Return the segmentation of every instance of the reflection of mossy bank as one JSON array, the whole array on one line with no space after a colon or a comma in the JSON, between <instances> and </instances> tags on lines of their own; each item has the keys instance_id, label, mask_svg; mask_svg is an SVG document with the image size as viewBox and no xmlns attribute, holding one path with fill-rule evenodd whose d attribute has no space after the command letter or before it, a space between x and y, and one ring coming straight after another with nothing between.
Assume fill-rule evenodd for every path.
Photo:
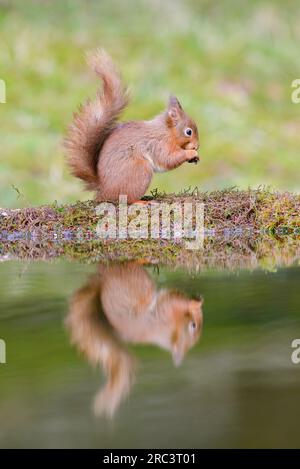
<instances>
[{"instance_id":1,"label":"reflection of mossy bank","mask_svg":"<svg viewBox=\"0 0 300 469\"><path fill-rule=\"evenodd\" d=\"M105 239L97 237L96 228L101 216L97 215L95 208L98 204L92 201L60 206L56 205L14 210L1 209L1 256L24 258L51 258L61 256L87 261L141 259L150 263L163 263L169 265L182 265L192 269L207 267L232 268L255 267L259 265L269 268L279 265L288 265L300 257L300 196L289 193L278 193L265 190L238 191L234 188L222 191L209 193L201 193L196 191L175 195L153 193L153 201L167 204L204 203L204 222L205 232L203 249L195 250L186 249L186 240L175 234L178 228L174 216L170 215L171 239L165 239L159 227L159 239ZM143 224L142 214L146 215L149 231L151 227L150 202L147 206L133 208L128 216L128 224L132 224L137 217ZM116 206L117 219L119 214ZM110 223L109 218L105 220Z\"/></svg>"}]
</instances>

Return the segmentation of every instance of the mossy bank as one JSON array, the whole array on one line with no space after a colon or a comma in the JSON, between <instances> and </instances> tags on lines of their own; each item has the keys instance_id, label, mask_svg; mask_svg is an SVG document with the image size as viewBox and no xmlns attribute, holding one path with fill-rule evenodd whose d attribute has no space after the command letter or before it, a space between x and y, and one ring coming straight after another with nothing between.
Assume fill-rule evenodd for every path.
<instances>
[{"instance_id":1,"label":"mossy bank","mask_svg":"<svg viewBox=\"0 0 300 469\"><path fill-rule=\"evenodd\" d=\"M191 203L190 204L204 203L204 238L202 247L198 249L187 248L187 238L179 234L171 211L170 222L171 236L167 240L159 226L158 239L151 238L151 217L149 217L148 237L141 239L136 235L123 239L99 236L96 230L100 218L96 208L99 204L93 201L79 202L72 205L57 205L10 210L0 209L0 253L2 260L13 258L28 259L49 259L61 256L86 262L140 260L144 262L183 266L192 270L207 268L229 269L252 268L259 266L270 269L280 265L289 265L300 260L300 196L289 192L281 193L263 189L243 191L233 188L225 190L208 193L200 193L197 189L179 194L161 194L154 191L148 199L148 204L131 208L128 217L128 225L138 217L141 221L141 213L148 214L153 202L159 207L158 202L166 205ZM116 204L115 211L118 219L119 208Z\"/></svg>"}]
</instances>

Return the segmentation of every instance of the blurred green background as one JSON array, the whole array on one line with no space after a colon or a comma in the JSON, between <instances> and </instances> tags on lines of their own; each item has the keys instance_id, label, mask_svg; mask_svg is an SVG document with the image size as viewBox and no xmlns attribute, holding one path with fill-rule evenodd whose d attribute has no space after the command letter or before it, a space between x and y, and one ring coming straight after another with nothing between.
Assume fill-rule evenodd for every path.
<instances>
[{"instance_id":1,"label":"blurred green background","mask_svg":"<svg viewBox=\"0 0 300 469\"><path fill-rule=\"evenodd\" d=\"M151 188L176 192L189 186L197 186L204 191L236 185L242 188L270 185L277 189L299 190L300 106L291 102L291 82L299 76L300 9L298 1L236 1L155 0L41 1L0 1L0 78L6 81L8 103L0 105L1 130L0 189L0 206L12 207L50 203L56 200L60 203L91 197L82 188L81 183L70 176L65 165L61 145L62 137L74 111L80 102L95 93L97 82L84 63L84 50L100 46L106 48L120 66L126 81L130 84L133 99L123 118L147 119L162 110L170 91L178 96L186 109L196 120L200 129L202 162L197 166L187 164L173 172L155 176Z\"/></svg>"}]
</instances>

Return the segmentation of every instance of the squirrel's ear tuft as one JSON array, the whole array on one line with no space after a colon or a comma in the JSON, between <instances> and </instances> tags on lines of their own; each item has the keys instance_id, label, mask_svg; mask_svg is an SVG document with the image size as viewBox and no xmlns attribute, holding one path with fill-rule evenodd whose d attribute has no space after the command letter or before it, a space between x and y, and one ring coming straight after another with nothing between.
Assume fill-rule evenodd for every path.
<instances>
[{"instance_id":1,"label":"squirrel's ear tuft","mask_svg":"<svg viewBox=\"0 0 300 469\"><path fill-rule=\"evenodd\" d=\"M179 121L181 113L182 113L182 107L180 103L176 97L172 95L171 95L169 99L168 108L168 117L173 124L175 124Z\"/></svg>"},{"instance_id":2,"label":"squirrel's ear tuft","mask_svg":"<svg viewBox=\"0 0 300 469\"><path fill-rule=\"evenodd\" d=\"M181 110L182 110L182 107L179 101L176 96L172 95L170 95L169 100L169 108L177 108Z\"/></svg>"}]
</instances>

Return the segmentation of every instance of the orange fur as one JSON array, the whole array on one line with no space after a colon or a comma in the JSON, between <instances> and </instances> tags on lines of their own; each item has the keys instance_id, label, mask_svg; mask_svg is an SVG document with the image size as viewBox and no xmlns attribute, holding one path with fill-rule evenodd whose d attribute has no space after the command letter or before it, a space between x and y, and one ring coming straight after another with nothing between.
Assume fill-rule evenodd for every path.
<instances>
[{"instance_id":1,"label":"orange fur","mask_svg":"<svg viewBox=\"0 0 300 469\"><path fill-rule=\"evenodd\" d=\"M187 352L199 339L202 328L202 300L193 300L178 292L166 289L157 290L153 281L145 269L136 262L106 266L99 265L99 274L92 277L86 286L80 289L73 295L66 323L70 331L72 341L85 355L93 365L101 365L107 376L107 381L104 387L97 393L94 406L95 413L99 415L103 413L112 416L122 400L129 393L135 374L135 360L127 349L126 343L154 344L167 350L171 353L175 365L179 365Z\"/></svg>"},{"instance_id":2,"label":"orange fur","mask_svg":"<svg viewBox=\"0 0 300 469\"><path fill-rule=\"evenodd\" d=\"M98 94L95 101L87 101L74 116L74 120L69 129L65 142L68 162L74 175L84 180L89 188L95 190L97 200L118 201L120 195L126 195L130 204L144 195L151 181L154 172L166 171L176 168L185 162L198 160L198 132L196 124L183 110L177 98L171 96L167 109L163 113L148 121L132 121L118 124L117 119L128 102L128 94L121 82L120 76L108 54L101 49L89 55L88 61L90 66L103 81L103 92ZM192 130L192 136L185 135L188 128Z\"/></svg>"}]
</instances>

